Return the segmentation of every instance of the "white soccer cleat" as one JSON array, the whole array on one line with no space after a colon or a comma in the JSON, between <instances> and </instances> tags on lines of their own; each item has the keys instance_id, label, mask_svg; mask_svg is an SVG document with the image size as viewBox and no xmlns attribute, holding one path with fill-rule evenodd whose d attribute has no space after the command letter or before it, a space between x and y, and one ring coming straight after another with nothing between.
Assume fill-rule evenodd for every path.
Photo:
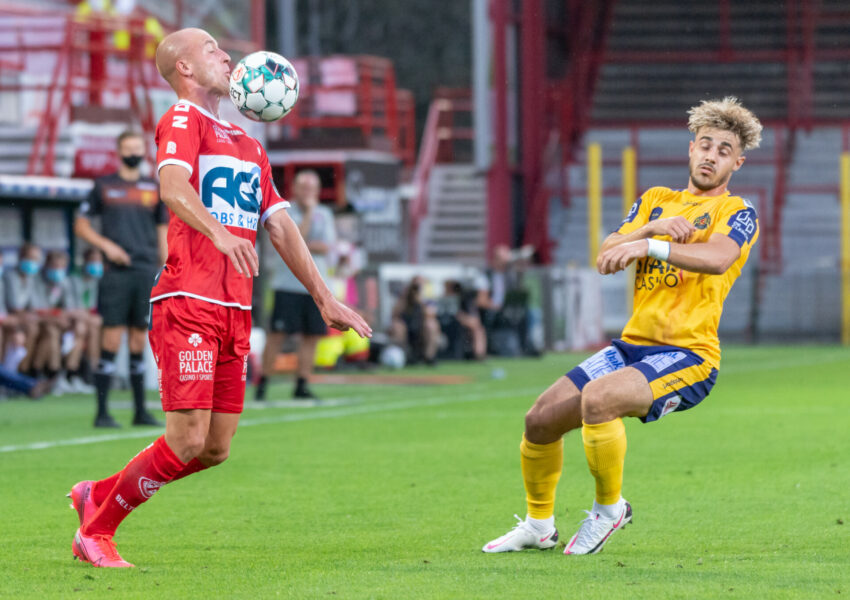
<instances>
[{"instance_id":1,"label":"white soccer cleat","mask_svg":"<svg viewBox=\"0 0 850 600\"><path fill-rule=\"evenodd\" d=\"M86 394L90 394L94 393L95 389L93 385L86 384L82 378L78 376L74 376L69 379L70 386L74 393Z\"/></svg>"},{"instance_id":2,"label":"white soccer cleat","mask_svg":"<svg viewBox=\"0 0 850 600\"><path fill-rule=\"evenodd\" d=\"M486 553L494 553L520 551L527 548L548 549L556 546L558 539L558 530L554 527L541 533L526 520L521 519L518 515L513 515L518 521L516 526L506 534L486 544L481 550Z\"/></svg>"},{"instance_id":3,"label":"white soccer cleat","mask_svg":"<svg viewBox=\"0 0 850 600\"><path fill-rule=\"evenodd\" d=\"M77 393L75 389L61 372L56 378L51 390L51 394L55 396L62 396L66 394L70 394Z\"/></svg>"},{"instance_id":4,"label":"white soccer cleat","mask_svg":"<svg viewBox=\"0 0 850 600\"><path fill-rule=\"evenodd\" d=\"M608 519L598 513L590 511L585 511L589 516L583 520L578 531L567 544L563 554L569 555L577 555L594 554L600 552L607 541L615 531L624 527L632 521L632 509L628 501L622 500L621 512L616 519Z\"/></svg>"}]
</instances>

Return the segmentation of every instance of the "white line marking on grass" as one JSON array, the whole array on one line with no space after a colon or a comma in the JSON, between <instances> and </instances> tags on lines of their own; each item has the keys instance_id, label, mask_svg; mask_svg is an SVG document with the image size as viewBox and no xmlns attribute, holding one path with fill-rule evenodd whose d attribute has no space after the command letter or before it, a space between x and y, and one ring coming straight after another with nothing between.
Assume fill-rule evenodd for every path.
<instances>
[{"instance_id":1,"label":"white line marking on grass","mask_svg":"<svg viewBox=\"0 0 850 600\"><path fill-rule=\"evenodd\" d=\"M364 401L362 397L341 397L337 398L307 399L302 399L251 401L246 399L244 406L244 411L261 410L269 408L301 408L330 407L351 404ZM109 407L117 409L130 409L135 406L133 402L129 401L110 401ZM148 400L145 404L146 408L150 410L161 410L161 402Z\"/></svg>"},{"instance_id":2,"label":"white line marking on grass","mask_svg":"<svg viewBox=\"0 0 850 600\"><path fill-rule=\"evenodd\" d=\"M319 410L312 412L303 412L258 418L240 419L239 428L261 425L343 417L364 414L386 412L416 408L481 401L486 399L506 397L540 392L538 387L460 395L448 394L444 396L384 403L343 406L329 410ZM0 453L7 453L31 450L41 450L59 447L87 445L120 440L143 438L149 438L162 433L163 429L151 428L145 430L95 436L90 436L61 440L43 441L26 444L0 446Z\"/></svg>"},{"instance_id":3,"label":"white line marking on grass","mask_svg":"<svg viewBox=\"0 0 850 600\"><path fill-rule=\"evenodd\" d=\"M538 387L488 392L483 391L464 395L446 394L440 397L430 397L394 402L390 401L371 404L359 404L363 399L358 397L330 399L308 411L262 418L242 418L239 427L248 427L258 425L334 418L423 407L474 402L489 398L497 398L520 394L538 394L543 388ZM49 449L59 447L85 445L128 439L149 438L154 434L162 433L163 429L147 429L107 435L91 436L61 440L43 441L26 444L0 446L0 454L20 451ZM767 362L761 361L748 365L736 363L724 369L721 364L720 374L743 373L846 362L848 358L847 352L837 352L814 357L801 357L796 359ZM321 410L322 406L328 406L335 403L341 407L330 410ZM245 409L254 408L248 402ZM288 401L279 401L289 406Z\"/></svg>"}]
</instances>

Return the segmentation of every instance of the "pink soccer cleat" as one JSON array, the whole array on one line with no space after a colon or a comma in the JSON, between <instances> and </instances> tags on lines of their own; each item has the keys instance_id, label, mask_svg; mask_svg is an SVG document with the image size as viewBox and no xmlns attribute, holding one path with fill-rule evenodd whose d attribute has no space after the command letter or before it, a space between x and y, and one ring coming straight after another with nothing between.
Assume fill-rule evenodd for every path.
<instances>
[{"instance_id":1,"label":"pink soccer cleat","mask_svg":"<svg viewBox=\"0 0 850 600\"><path fill-rule=\"evenodd\" d=\"M136 566L122 559L118 553L112 536L102 535L85 536L79 528L75 535L72 545L73 554L75 558L91 564L96 567L121 568L133 567Z\"/></svg>"},{"instance_id":2,"label":"pink soccer cleat","mask_svg":"<svg viewBox=\"0 0 850 600\"><path fill-rule=\"evenodd\" d=\"M73 486L70 492L65 496L71 499L71 508L77 511L79 518L80 526L84 525L86 519L92 516L98 508L93 499L92 493L94 481L81 481Z\"/></svg>"}]
</instances>

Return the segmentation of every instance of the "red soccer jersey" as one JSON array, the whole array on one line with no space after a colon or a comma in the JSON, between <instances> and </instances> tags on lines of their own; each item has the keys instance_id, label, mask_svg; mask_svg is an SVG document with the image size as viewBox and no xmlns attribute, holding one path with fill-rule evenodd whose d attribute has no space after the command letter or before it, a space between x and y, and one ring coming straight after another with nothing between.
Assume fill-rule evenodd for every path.
<instances>
[{"instance_id":1,"label":"red soccer jersey","mask_svg":"<svg viewBox=\"0 0 850 600\"><path fill-rule=\"evenodd\" d=\"M190 171L190 180L207 210L233 234L255 243L258 226L277 210L288 207L289 203L280 197L273 183L267 155L258 141L250 137L239 127L219 119L204 109L186 100L179 100L161 118L156 128L157 172L165 165L178 165ZM178 218L171 218L168 231L168 259L152 290L151 302L173 296L188 296L220 305L251 309L252 279L239 274L229 259L217 250L211 240Z\"/></svg>"}]
</instances>

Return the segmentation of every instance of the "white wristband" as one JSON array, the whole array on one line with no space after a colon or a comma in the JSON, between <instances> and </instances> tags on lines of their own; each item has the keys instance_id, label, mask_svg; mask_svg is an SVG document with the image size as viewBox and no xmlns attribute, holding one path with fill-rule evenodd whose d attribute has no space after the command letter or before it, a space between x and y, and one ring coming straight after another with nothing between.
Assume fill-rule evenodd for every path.
<instances>
[{"instance_id":1,"label":"white wristband","mask_svg":"<svg viewBox=\"0 0 850 600\"><path fill-rule=\"evenodd\" d=\"M652 238L647 238L648 246L647 256L663 261L667 261L670 253L670 242L657 240Z\"/></svg>"}]
</instances>

